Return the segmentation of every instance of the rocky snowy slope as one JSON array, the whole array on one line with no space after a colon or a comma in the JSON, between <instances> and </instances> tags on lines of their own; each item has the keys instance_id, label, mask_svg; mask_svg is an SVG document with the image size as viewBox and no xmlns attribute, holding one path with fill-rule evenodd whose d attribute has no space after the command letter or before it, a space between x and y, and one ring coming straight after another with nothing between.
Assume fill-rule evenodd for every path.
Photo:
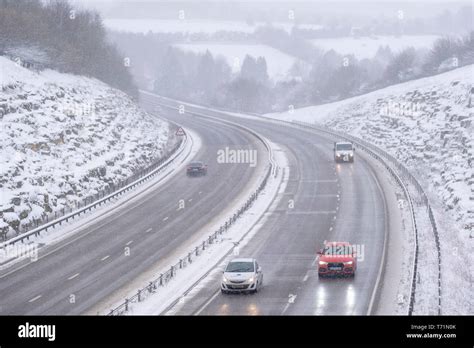
<instances>
[{"instance_id":1,"label":"rocky snowy slope","mask_svg":"<svg viewBox=\"0 0 474 348\"><path fill-rule=\"evenodd\" d=\"M292 110L285 113L267 114L268 117L319 123L357 136L377 145L399 159L416 176L428 195L434 210L440 229L440 239L442 251L442 276L444 296L445 313L472 313L474 306L472 299L474 266L474 174L473 168L474 162L474 66L471 65L438 75L393 86L364 95L329 104Z\"/></svg>"},{"instance_id":2,"label":"rocky snowy slope","mask_svg":"<svg viewBox=\"0 0 474 348\"><path fill-rule=\"evenodd\" d=\"M139 109L127 95L97 80L48 70L41 72L30 71L4 57L0 57L0 232L12 235L22 226L45 214L73 206L76 202L94 194L106 186L128 177L136 171L160 157L174 140L167 123L149 115Z\"/></svg>"}]
</instances>

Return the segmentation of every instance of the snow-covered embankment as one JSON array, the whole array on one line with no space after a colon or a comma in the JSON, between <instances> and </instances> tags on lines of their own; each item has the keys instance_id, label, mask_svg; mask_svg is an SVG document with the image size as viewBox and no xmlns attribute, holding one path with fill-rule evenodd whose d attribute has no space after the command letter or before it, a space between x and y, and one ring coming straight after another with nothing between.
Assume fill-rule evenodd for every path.
<instances>
[{"instance_id":1,"label":"snow-covered embankment","mask_svg":"<svg viewBox=\"0 0 474 348\"><path fill-rule=\"evenodd\" d=\"M126 178L161 157L176 140L167 123L140 110L127 95L95 79L60 73L50 70L39 72L30 71L5 58L0 56L0 233L0 238L12 236L23 226L44 215L72 207L86 197L90 197L106 187Z\"/></svg>"}]
</instances>

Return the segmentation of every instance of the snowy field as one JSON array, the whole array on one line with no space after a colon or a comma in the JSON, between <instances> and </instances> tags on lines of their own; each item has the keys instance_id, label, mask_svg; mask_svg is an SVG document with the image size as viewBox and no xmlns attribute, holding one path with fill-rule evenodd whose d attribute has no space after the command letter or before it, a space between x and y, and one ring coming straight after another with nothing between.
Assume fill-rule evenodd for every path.
<instances>
[{"instance_id":1,"label":"snowy field","mask_svg":"<svg viewBox=\"0 0 474 348\"><path fill-rule=\"evenodd\" d=\"M298 109L290 112L264 115L273 118L319 123L355 135L373 143L395 156L418 178L429 198L433 207L439 228L442 258L442 270L443 314L466 314L474 312L474 303L472 302L474 265L474 173L473 169L474 147L473 135L474 131L474 90L472 84L474 66L471 65L432 77L417 80L393 86L364 95L329 104ZM435 255L435 249L425 250L421 249L420 253L421 257ZM421 281L418 288L429 287L431 283ZM421 274L421 279L426 278L427 274ZM453 267L453 265L465 265L465 267Z\"/></svg>"},{"instance_id":2,"label":"snowy field","mask_svg":"<svg viewBox=\"0 0 474 348\"><path fill-rule=\"evenodd\" d=\"M259 27L267 24L262 22L257 22L251 25L244 22L232 21L219 21L178 19L174 20L136 19L105 19L104 24L108 29L118 31L140 33L147 33L150 31L156 33L180 33L187 34L201 33L212 34L219 31L223 31L247 33L253 33ZM292 22L277 22L270 25L283 29L290 33L295 24ZM303 24L298 26L300 29L321 29L321 26L313 24Z\"/></svg>"},{"instance_id":3,"label":"snowy field","mask_svg":"<svg viewBox=\"0 0 474 348\"><path fill-rule=\"evenodd\" d=\"M57 211L74 206L77 201L95 194L107 186L126 178L162 155L170 139L168 124L141 111L129 97L97 80L48 70L38 73L26 69L5 58L0 56L0 231L14 235L19 226L40 218L43 214Z\"/></svg>"},{"instance_id":4,"label":"snowy field","mask_svg":"<svg viewBox=\"0 0 474 348\"><path fill-rule=\"evenodd\" d=\"M337 38L326 38L310 40L313 45L325 51L333 50L342 55L348 55L353 54L357 59L373 58L380 46L388 46L393 53L399 52L408 47L421 48L430 48L435 40L440 36L432 35L412 36L406 35L404 36L380 36L355 38L351 37Z\"/></svg>"},{"instance_id":5,"label":"snowy field","mask_svg":"<svg viewBox=\"0 0 474 348\"><path fill-rule=\"evenodd\" d=\"M266 58L268 75L274 81L281 80L287 78L288 73L298 59L266 45L254 44L218 44L210 42L201 42L203 43L183 44L177 44L173 46L181 49L182 50L197 53L205 53L208 49L214 57L219 56L223 56L231 67L234 73L238 73L246 55L249 55L255 58L262 56Z\"/></svg>"}]
</instances>

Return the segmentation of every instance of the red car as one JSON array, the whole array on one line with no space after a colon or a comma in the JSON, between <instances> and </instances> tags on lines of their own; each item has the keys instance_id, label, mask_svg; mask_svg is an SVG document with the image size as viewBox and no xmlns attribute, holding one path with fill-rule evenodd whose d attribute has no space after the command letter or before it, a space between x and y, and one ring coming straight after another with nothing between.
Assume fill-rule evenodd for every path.
<instances>
[{"instance_id":1,"label":"red car","mask_svg":"<svg viewBox=\"0 0 474 348\"><path fill-rule=\"evenodd\" d=\"M357 263L355 247L347 242L326 242L323 249L318 252L319 257L318 264L318 273L319 277L332 276L355 276L355 272L357 267Z\"/></svg>"}]
</instances>

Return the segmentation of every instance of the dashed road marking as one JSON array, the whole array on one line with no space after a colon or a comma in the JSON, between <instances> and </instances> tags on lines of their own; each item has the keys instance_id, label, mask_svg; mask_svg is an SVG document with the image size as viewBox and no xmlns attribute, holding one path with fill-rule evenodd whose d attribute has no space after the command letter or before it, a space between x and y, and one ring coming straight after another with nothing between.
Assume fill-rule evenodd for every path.
<instances>
[{"instance_id":1,"label":"dashed road marking","mask_svg":"<svg viewBox=\"0 0 474 348\"><path fill-rule=\"evenodd\" d=\"M130 241L126 243L126 247L127 246L133 243L133 240L130 240Z\"/></svg>"},{"instance_id":2,"label":"dashed road marking","mask_svg":"<svg viewBox=\"0 0 474 348\"><path fill-rule=\"evenodd\" d=\"M303 282L306 282L309 277L309 276L310 275L306 274L303 279Z\"/></svg>"},{"instance_id":3,"label":"dashed road marking","mask_svg":"<svg viewBox=\"0 0 474 348\"><path fill-rule=\"evenodd\" d=\"M217 291L216 291L212 297L202 305L202 307L197 310L193 315L199 315L210 303L218 296L221 291L219 290Z\"/></svg>"},{"instance_id":4,"label":"dashed road marking","mask_svg":"<svg viewBox=\"0 0 474 348\"><path fill-rule=\"evenodd\" d=\"M106 255L108 256L104 256L101 260L102 261L104 261L110 257L110 255Z\"/></svg>"},{"instance_id":5,"label":"dashed road marking","mask_svg":"<svg viewBox=\"0 0 474 348\"><path fill-rule=\"evenodd\" d=\"M284 308L281 314L284 314L289 307L290 303L287 303Z\"/></svg>"},{"instance_id":6,"label":"dashed road marking","mask_svg":"<svg viewBox=\"0 0 474 348\"><path fill-rule=\"evenodd\" d=\"M285 306L282 312L283 315L287 310L289 308L290 304L293 304L297 296L298 295L290 294L288 296L288 302Z\"/></svg>"},{"instance_id":7,"label":"dashed road marking","mask_svg":"<svg viewBox=\"0 0 474 348\"><path fill-rule=\"evenodd\" d=\"M146 233L148 233L152 231L154 229L150 228L146 230Z\"/></svg>"},{"instance_id":8,"label":"dashed road marking","mask_svg":"<svg viewBox=\"0 0 474 348\"><path fill-rule=\"evenodd\" d=\"M43 296L41 295L39 295L29 300L28 302L31 303L37 300Z\"/></svg>"},{"instance_id":9,"label":"dashed road marking","mask_svg":"<svg viewBox=\"0 0 474 348\"><path fill-rule=\"evenodd\" d=\"M165 221L169 219L169 217L166 217L162 220Z\"/></svg>"},{"instance_id":10,"label":"dashed road marking","mask_svg":"<svg viewBox=\"0 0 474 348\"><path fill-rule=\"evenodd\" d=\"M73 275L68 278L68 280L71 280L77 277L77 275L78 277L80 273L77 273Z\"/></svg>"},{"instance_id":11,"label":"dashed road marking","mask_svg":"<svg viewBox=\"0 0 474 348\"><path fill-rule=\"evenodd\" d=\"M192 202L193 199L191 198L187 200L189 201L187 202Z\"/></svg>"}]
</instances>

